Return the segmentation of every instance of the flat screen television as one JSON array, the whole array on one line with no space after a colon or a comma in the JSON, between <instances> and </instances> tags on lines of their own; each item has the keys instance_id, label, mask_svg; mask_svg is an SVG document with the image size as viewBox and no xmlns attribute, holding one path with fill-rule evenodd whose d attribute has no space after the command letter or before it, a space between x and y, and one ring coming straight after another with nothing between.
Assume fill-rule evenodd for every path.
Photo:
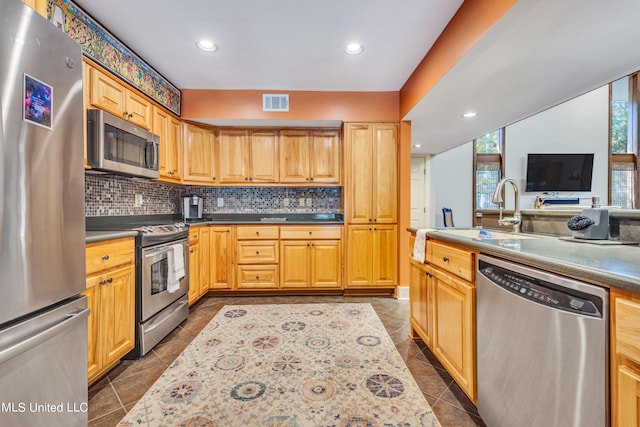
<instances>
[{"instance_id":1,"label":"flat screen television","mask_svg":"<svg viewBox=\"0 0 640 427\"><path fill-rule=\"evenodd\" d=\"M527 159L526 192L584 192L591 191L594 153L548 154L533 154L529 153Z\"/></svg>"}]
</instances>

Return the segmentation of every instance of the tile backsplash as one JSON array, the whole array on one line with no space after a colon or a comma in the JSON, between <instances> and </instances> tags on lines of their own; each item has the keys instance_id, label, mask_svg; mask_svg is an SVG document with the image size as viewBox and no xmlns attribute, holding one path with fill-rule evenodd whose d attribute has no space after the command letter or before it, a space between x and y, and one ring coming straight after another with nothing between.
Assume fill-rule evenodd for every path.
<instances>
[{"instance_id":1,"label":"tile backsplash","mask_svg":"<svg viewBox=\"0 0 640 427\"><path fill-rule=\"evenodd\" d=\"M342 187L208 187L175 185L154 181L127 178L109 175L98 175L86 172L85 181L85 206L86 216L111 216L132 215L181 214L181 197L196 194L204 199L204 214L221 213L342 213ZM142 205L136 206L135 199L137 194L142 195ZM223 207L218 207L218 199L222 199Z\"/></svg>"}]
</instances>

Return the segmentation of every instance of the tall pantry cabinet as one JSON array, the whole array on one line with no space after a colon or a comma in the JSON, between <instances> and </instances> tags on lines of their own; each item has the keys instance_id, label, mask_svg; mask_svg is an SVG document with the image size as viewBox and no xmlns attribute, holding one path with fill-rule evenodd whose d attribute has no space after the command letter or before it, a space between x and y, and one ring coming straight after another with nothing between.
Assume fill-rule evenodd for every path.
<instances>
[{"instance_id":1,"label":"tall pantry cabinet","mask_svg":"<svg viewBox=\"0 0 640 427\"><path fill-rule=\"evenodd\" d=\"M398 123L345 123L346 198L347 202L345 215L347 226L347 269L346 288L387 287L391 288L397 285L397 216L398 196L397 159Z\"/></svg>"}]
</instances>

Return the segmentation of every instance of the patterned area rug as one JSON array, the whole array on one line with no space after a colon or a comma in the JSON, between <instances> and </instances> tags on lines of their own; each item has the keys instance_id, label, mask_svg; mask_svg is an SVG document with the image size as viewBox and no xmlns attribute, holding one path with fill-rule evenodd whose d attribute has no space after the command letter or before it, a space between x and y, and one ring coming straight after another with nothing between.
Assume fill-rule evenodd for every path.
<instances>
[{"instance_id":1,"label":"patterned area rug","mask_svg":"<svg viewBox=\"0 0 640 427\"><path fill-rule=\"evenodd\" d=\"M370 304L336 303L332 304L240 305L225 306L190 344L124 418L118 426L261 426L296 427L317 426L384 427L435 426L440 425L374 310Z\"/></svg>"}]
</instances>

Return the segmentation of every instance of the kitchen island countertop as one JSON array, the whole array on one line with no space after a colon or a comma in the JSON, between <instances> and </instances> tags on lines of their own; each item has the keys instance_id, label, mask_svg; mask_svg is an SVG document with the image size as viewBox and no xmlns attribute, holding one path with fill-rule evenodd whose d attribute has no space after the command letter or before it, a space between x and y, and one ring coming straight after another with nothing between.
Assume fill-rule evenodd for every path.
<instances>
[{"instance_id":1,"label":"kitchen island countertop","mask_svg":"<svg viewBox=\"0 0 640 427\"><path fill-rule=\"evenodd\" d=\"M447 233L447 229L429 229L426 237L475 249L484 254L507 259L541 269L558 273L592 283L640 293L640 245L603 245L581 242L574 242L552 236L530 235L538 238L517 239L472 237ZM408 231L415 234L416 228L409 228Z\"/></svg>"}]
</instances>

